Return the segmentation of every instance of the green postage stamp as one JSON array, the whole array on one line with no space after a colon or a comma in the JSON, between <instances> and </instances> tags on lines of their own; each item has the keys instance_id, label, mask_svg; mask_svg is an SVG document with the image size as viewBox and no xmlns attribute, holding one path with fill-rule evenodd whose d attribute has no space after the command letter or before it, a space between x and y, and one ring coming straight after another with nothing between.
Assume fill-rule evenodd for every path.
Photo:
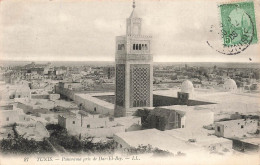
<instances>
[{"instance_id":1,"label":"green postage stamp","mask_svg":"<svg viewBox=\"0 0 260 165\"><path fill-rule=\"evenodd\" d=\"M241 45L245 45L254 44L258 42L257 34L255 16L254 3L251 1L247 1L245 2L241 2L225 4L221 4L220 6L221 23L223 43L224 47L229 47Z\"/></svg>"}]
</instances>

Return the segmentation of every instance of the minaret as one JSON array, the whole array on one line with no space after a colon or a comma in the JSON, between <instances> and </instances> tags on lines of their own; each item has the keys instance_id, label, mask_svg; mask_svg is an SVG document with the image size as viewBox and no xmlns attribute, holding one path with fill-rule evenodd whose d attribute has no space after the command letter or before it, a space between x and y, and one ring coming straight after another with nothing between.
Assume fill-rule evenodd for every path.
<instances>
[{"instance_id":1,"label":"minaret","mask_svg":"<svg viewBox=\"0 0 260 165\"><path fill-rule=\"evenodd\" d=\"M153 88L153 57L150 50L151 46L151 36L142 35L142 19L137 16L136 12L136 8L135 1L133 1L133 10L130 16L126 21L126 35L116 37L116 55L115 59L116 63L116 90L115 92L116 98L114 116L119 117L131 115L140 107L149 107L153 106L153 94L152 96Z\"/></svg>"}]
</instances>

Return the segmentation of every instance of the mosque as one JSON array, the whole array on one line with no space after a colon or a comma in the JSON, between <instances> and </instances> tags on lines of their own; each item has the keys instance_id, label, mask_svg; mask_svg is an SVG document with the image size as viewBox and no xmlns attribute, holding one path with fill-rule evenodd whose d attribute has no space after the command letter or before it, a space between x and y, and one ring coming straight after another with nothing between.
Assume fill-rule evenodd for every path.
<instances>
[{"instance_id":1,"label":"mosque","mask_svg":"<svg viewBox=\"0 0 260 165\"><path fill-rule=\"evenodd\" d=\"M138 123L139 129L141 125L144 130L127 131L126 129L114 131L114 138L121 148L147 143L160 148L170 150L175 149L182 150L183 146L177 149L180 144L187 147L192 145L187 145L187 141L194 138L194 135L200 137L198 145L203 147L212 148L219 146L223 146L232 149L232 142L229 140L212 136L208 136L209 131L202 128L212 124L219 119L228 117L232 114L236 113L245 114L253 114L258 112L259 106L258 102L259 98L248 94L237 92L237 86L235 81L231 79L227 79L220 89L214 89L194 88L193 83L189 80L183 81L179 89L173 88L165 90L153 90L153 65L152 36L143 34L142 29L142 19L137 15L135 2L133 2L133 9L131 15L126 20L126 34L121 36L116 37L115 47L116 87L115 92L110 92L85 94L76 94L70 97L78 104L86 109L86 110L111 117L111 122L120 121L121 125L132 126ZM110 128L105 131L111 131Z\"/></svg>"},{"instance_id":2,"label":"mosque","mask_svg":"<svg viewBox=\"0 0 260 165\"><path fill-rule=\"evenodd\" d=\"M94 111L98 113L111 116L115 118L128 117L135 115L139 110L148 110L152 113L151 120L146 122L150 123L149 128L156 128L162 130L176 128L184 128L189 125L192 126L191 122L195 121L195 118L199 118L197 126L200 127L206 123L211 123L223 113L227 115L238 112L241 113L253 113L258 112L258 98L237 91L237 86L235 81L231 79L227 79L219 89L214 89L194 88L193 83L189 80L183 81L179 89L173 88L165 90L153 90L153 63L152 40L152 36L143 34L142 27L142 19L137 15L135 2L133 2L133 9L131 15L126 20L126 34L121 36L117 36L115 41L116 47L115 55L116 79L116 87L115 92L111 92L84 94L76 94L74 98L75 102L79 104L89 111ZM212 118L212 112L214 115Z\"/></svg>"},{"instance_id":3,"label":"mosque","mask_svg":"<svg viewBox=\"0 0 260 165\"><path fill-rule=\"evenodd\" d=\"M133 9L131 15L126 20L126 35L116 37L116 53L115 57L116 67L116 81L114 117L120 117L132 115L136 110L141 108L148 107L155 107L169 105L203 105L211 102L203 102L194 100L196 97L194 87L191 81L187 80L183 82L181 86L181 90L176 92L178 94L176 98L171 98L165 97L158 95L154 95L153 90L153 54L151 46L152 46L152 36L143 35L142 28L142 19L138 15L135 8L136 6L134 1L133 4ZM232 92L236 92L237 88L235 81L229 78L224 84L223 89L225 91ZM192 102L188 100L192 100Z\"/></svg>"},{"instance_id":4,"label":"mosque","mask_svg":"<svg viewBox=\"0 0 260 165\"><path fill-rule=\"evenodd\" d=\"M153 90L153 63L152 40L152 36L143 34L142 27L142 19L137 15L135 2L133 2L133 9L131 15L126 20L126 34L121 36L117 36L115 44L116 44L115 60L116 64L116 88L114 93L109 92L94 94L83 94L75 96L75 101L83 105L88 111L95 111L99 113L111 115L115 117L121 117L132 116L139 109L152 109L158 107L163 107L181 105L185 107L206 106L217 114L217 111L223 111L227 110L233 112L257 111L257 98L251 97L245 94L237 92L237 86L235 81L231 79L226 79L225 83L218 90L213 90L198 88L194 88L193 84L189 79L182 82L180 89L157 90Z\"/></svg>"}]
</instances>

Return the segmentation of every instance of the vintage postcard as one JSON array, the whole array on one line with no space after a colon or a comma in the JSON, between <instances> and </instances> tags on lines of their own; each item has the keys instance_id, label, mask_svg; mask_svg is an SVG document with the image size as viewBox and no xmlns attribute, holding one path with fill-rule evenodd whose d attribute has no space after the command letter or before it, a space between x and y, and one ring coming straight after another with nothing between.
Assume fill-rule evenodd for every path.
<instances>
[{"instance_id":1,"label":"vintage postcard","mask_svg":"<svg viewBox=\"0 0 260 165\"><path fill-rule=\"evenodd\" d=\"M260 0L0 0L0 165L52 165L133 164L224 165L260 165L260 61Z\"/></svg>"}]
</instances>

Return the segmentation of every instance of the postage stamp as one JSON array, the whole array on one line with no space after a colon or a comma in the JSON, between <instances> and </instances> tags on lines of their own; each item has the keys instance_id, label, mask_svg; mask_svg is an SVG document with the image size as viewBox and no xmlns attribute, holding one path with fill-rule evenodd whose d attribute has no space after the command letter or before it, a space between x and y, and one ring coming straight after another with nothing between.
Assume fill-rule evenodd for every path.
<instances>
[{"instance_id":1,"label":"postage stamp","mask_svg":"<svg viewBox=\"0 0 260 165\"><path fill-rule=\"evenodd\" d=\"M245 2L241 2L225 4L221 4L219 7L220 9L222 34L223 42L223 46L226 47L242 45L254 44L258 42L256 26L255 14L254 5L253 1L247 1Z\"/></svg>"}]
</instances>

